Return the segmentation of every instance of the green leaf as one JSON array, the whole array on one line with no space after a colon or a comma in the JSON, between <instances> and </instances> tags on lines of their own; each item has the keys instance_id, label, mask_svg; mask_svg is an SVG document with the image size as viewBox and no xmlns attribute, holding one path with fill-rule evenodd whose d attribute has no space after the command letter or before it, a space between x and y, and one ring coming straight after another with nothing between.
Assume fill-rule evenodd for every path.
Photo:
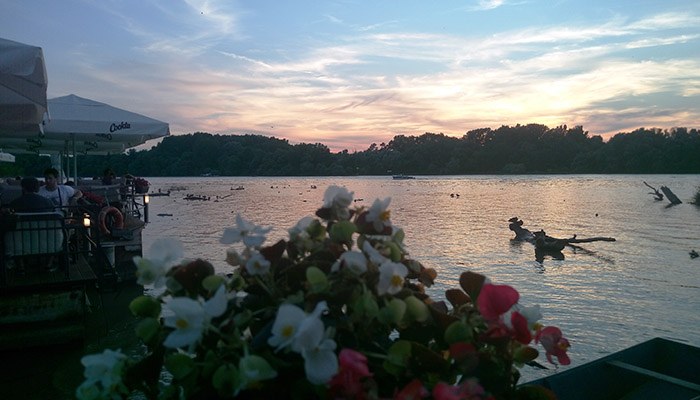
<instances>
[{"instance_id":1,"label":"green leaf","mask_svg":"<svg viewBox=\"0 0 700 400\"><path fill-rule=\"evenodd\" d=\"M327 290L329 286L327 278L324 272L320 269L316 267L310 267L306 269L306 278L310 285L311 291L314 293L321 293Z\"/></svg>"},{"instance_id":2,"label":"green leaf","mask_svg":"<svg viewBox=\"0 0 700 400\"><path fill-rule=\"evenodd\" d=\"M310 238L317 240L321 240L325 237L326 231L325 227L321 224L319 220L314 219L311 223L307 229L307 231L309 234Z\"/></svg>"},{"instance_id":3,"label":"green leaf","mask_svg":"<svg viewBox=\"0 0 700 400\"><path fill-rule=\"evenodd\" d=\"M165 366L168 371L172 374L175 379L183 379L192 372L195 368L195 364L194 360L187 355L179 353L175 353L166 358L165 362Z\"/></svg>"},{"instance_id":4,"label":"green leaf","mask_svg":"<svg viewBox=\"0 0 700 400\"><path fill-rule=\"evenodd\" d=\"M212 384L221 397L228 398L234 396L240 384L240 382L238 370L234 364L226 364L219 367L214 374L212 378Z\"/></svg>"},{"instance_id":5,"label":"green leaf","mask_svg":"<svg viewBox=\"0 0 700 400\"><path fill-rule=\"evenodd\" d=\"M337 243L342 243L351 246L353 240L352 239L353 234L357 231L357 226L353 223L349 221L339 221L332 226L330 230L330 236L331 240Z\"/></svg>"},{"instance_id":6,"label":"green leaf","mask_svg":"<svg viewBox=\"0 0 700 400\"><path fill-rule=\"evenodd\" d=\"M524 363L535 360L539 354L538 350L528 346L524 346L517 350L514 355L514 361L520 363Z\"/></svg>"},{"instance_id":7,"label":"green leaf","mask_svg":"<svg viewBox=\"0 0 700 400\"><path fill-rule=\"evenodd\" d=\"M145 318L136 325L135 332L136 334L144 343L149 344L157 335L161 327L157 319L153 318Z\"/></svg>"},{"instance_id":8,"label":"green leaf","mask_svg":"<svg viewBox=\"0 0 700 400\"><path fill-rule=\"evenodd\" d=\"M206 290L212 293L216 292L220 286L225 284L225 280L222 276L216 275L210 275L205 278L202 282L202 287Z\"/></svg>"},{"instance_id":9,"label":"green leaf","mask_svg":"<svg viewBox=\"0 0 700 400\"><path fill-rule=\"evenodd\" d=\"M464 322L460 321L454 321L446 330L444 336L445 341L449 344L452 344L460 342L465 342L471 340L472 334L468 326Z\"/></svg>"},{"instance_id":10,"label":"green leaf","mask_svg":"<svg viewBox=\"0 0 700 400\"><path fill-rule=\"evenodd\" d=\"M406 312L406 303L400 299L394 298L387 305L381 309L379 313L379 317L380 321L386 324L398 324L403 318Z\"/></svg>"},{"instance_id":11,"label":"green leaf","mask_svg":"<svg viewBox=\"0 0 700 400\"><path fill-rule=\"evenodd\" d=\"M389 258L394 262L400 262L403 256L403 255L399 247L396 243L392 242L385 242L384 244L390 251L390 253Z\"/></svg>"},{"instance_id":12,"label":"green leaf","mask_svg":"<svg viewBox=\"0 0 700 400\"><path fill-rule=\"evenodd\" d=\"M397 376L401 374L404 369L408 367L408 361L411 355L411 343L403 340L397 341L389 348L387 358L383 363L384 369L391 374Z\"/></svg>"},{"instance_id":13,"label":"green leaf","mask_svg":"<svg viewBox=\"0 0 700 400\"><path fill-rule=\"evenodd\" d=\"M377 317L379 311L379 307L371 292L368 291L364 293L362 300L362 305L364 313L367 317L371 319Z\"/></svg>"},{"instance_id":14,"label":"green leaf","mask_svg":"<svg viewBox=\"0 0 700 400\"><path fill-rule=\"evenodd\" d=\"M161 305L159 301L154 298L150 296L139 296L131 301L129 308L134 316L141 317L151 317L156 318L160 315L161 311Z\"/></svg>"},{"instance_id":15,"label":"green leaf","mask_svg":"<svg viewBox=\"0 0 700 400\"><path fill-rule=\"evenodd\" d=\"M414 296L409 296L403 299L404 303L405 302L409 316L414 320L419 322L423 322L427 320L430 314L428 307L425 303Z\"/></svg>"}]
</instances>

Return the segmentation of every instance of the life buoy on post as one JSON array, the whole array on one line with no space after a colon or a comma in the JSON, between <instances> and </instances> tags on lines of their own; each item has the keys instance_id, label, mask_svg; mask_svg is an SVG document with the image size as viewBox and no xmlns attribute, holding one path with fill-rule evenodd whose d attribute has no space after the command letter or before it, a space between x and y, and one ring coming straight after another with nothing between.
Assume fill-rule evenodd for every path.
<instances>
[{"instance_id":1,"label":"life buoy on post","mask_svg":"<svg viewBox=\"0 0 700 400\"><path fill-rule=\"evenodd\" d=\"M124 223L123 215L121 213L117 208L112 206L109 206L102 209L99 215L99 223L100 229L103 233L107 234L111 234L110 230L106 227L106 218L108 214L112 214L115 222L115 227L118 229L123 229Z\"/></svg>"}]
</instances>

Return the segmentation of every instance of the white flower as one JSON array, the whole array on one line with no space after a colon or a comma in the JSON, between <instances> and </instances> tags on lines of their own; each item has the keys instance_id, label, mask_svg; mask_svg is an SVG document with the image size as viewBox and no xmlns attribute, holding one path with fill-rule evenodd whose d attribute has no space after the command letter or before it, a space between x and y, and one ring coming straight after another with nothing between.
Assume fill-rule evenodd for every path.
<instances>
[{"instance_id":1,"label":"white flower","mask_svg":"<svg viewBox=\"0 0 700 400\"><path fill-rule=\"evenodd\" d=\"M362 252L350 250L343 253L335 263L331 266L331 271L336 272L342 268L350 270L354 275L360 275L367 271L367 260L365 256Z\"/></svg>"},{"instance_id":2,"label":"white flower","mask_svg":"<svg viewBox=\"0 0 700 400\"><path fill-rule=\"evenodd\" d=\"M76 397L80 399L121 398L120 393L123 394L127 393L126 389L122 382L122 373L127 357L118 350L114 351L107 349L100 354L95 354L84 356L81 360L81 364L85 367L84 374L86 380L76 389Z\"/></svg>"},{"instance_id":3,"label":"white flower","mask_svg":"<svg viewBox=\"0 0 700 400\"><path fill-rule=\"evenodd\" d=\"M390 211L387 209L392 198L388 197L384 200L376 199L373 204L370 208L366 217L367 222L372 222L374 229L378 232L382 232L385 227L391 227L390 215Z\"/></svg>"},{"instance_id":4,"label":"white flower","mask_svg":"<svg viewBox=\"0 0 700 400\"><path fill-rule=\"evenodd\" d=\"M538 322L543 316L540 310L540 306L538 305L527 307L522 306L516 303L507 313L504 317L504 321L509 328L513 328L510 321L512 312L517 311L521 315L527 320L529 330L534 330L535 326Z\"/></svg>"},{"instance_id":5,"label":"white flower","mask_svg":"<svg viewBox=\"0 0 700 400\"><path fill-rule=\"evenodd\" d=\"M331 339L323 339L313 347L302 350L302 355L305 361L305 370L307 378L312 384L325 384L334 376L338 373L338 359L334 352L337 344Z\"/></svg>"},{"instance_id":6,"label":"white flower","mask_svg":"<svg viewBox=\"0 0 700 400\"><path fill-rule=\"evenodd\" d=\"M307 216L298 221L296 225L288 230L290 237L290 241L295 242L299 240L309 239L308 229L311 223L316 219L310 216Z\"/></svg>"},{"instance_id":7,"label":"white flower","mask_svg":"<svg viewBox=\"0 0 700 400\"><path fill-rule=\"evenodd\" d=\"M276 352L290 345L293 351L301 354L305 361L305 370L308 380L315 384L324 384L338 373L338 361L334 351L336 347L335 341L326 337L323 323L320 317L322 313L328 310L327 303L323 301L318 303L312 313L307 315L302 309L294 305L286 304L280 306L272 330L272 335L268 340L269 345L277 347Z\"/></svg>"},{"instance_id":8,"label":"white flower","mask_svg":"<svg viewBox=\"0 0 700 400\"><path fill-rule=\"evenodd\" d=\"M372 263L376 265L380 265L389 260L384 256L376 249L372 245L367 239L362 245L362 249Z\"/></svg>"},{"instance_id":9,"label":"white flower","mask_svg":"<svg viewBox=\"0 0 700 400\"><path fill-rule=\"evenodd\" d=\"M297 333L299 325L306 317L306 313L300 308L294 305L288 304L284 304L279 307L275 321L272 328L272 336L268 339L268 343L270 346L277 347L276 352L287 346L291 343Z\"/></svg>"},{"instance_id":10,"label":"white flower","mask_svg":"<svg viewBox=\"0 0 700 400\"><path fill-rule=\"evenodd\" d=\"M249 274L254 275L258 275L268 273L272 264L259 253L254 253L246 263L245 266Z\"/></svg>"},{"instance_id":11,"label":"white flower","mask_svg":"<svg viewBox=\"0 0 700 400\"><path fill-rule=\"evenodd\" d=\"M121 369L127 357L120 350L114 351L106 349L100 354L85 355L81 360L81 364L85 367L84 376L89 380L100 381L105 388L109 388L114 384L121 382Z\"/></svg>"},{"instance_id":12,"label":"white flower","mask_svg":"<svg viewBox=\"0 0 700 400\"><path fill-rule=\"evenodd\" d=\"M352 200L354 192L348 192L346 188L332 185L328 187L324 195L324 203L323 208L330 208L332 217L335 217L342 220L347 220L350 215L348 207L352 204Z\"/></svg>"},{"instance_id":13,"label":"white flower","mask_svg":"<svg viewBox=\"0 0 700 400\"><path fill-rule=\"evenodd\" d=\"M148 258L143 258L139 256L134 256L133 261L137 268L136 275L138 278L137 283L144 285L154 284L156 288L164 286L165 280L165 276L169 269L180 261L184 256L184 249L182 245L178 240L171 238L165 238L154 241L151 245Z\"/></svg>"},{"instance_id":14,"label":"white flower","mask_svg":"<svg viewBox=\"0 0 700 400\"><path fill-rule=\"evenodd\" d=\"M236 217L236 228L226 228L220 240L221 244L230 244L242 241L246 246L250 247L259 248L266 239L265 234L269 232L271 228L265 228L256 225L244 219L238 214Z\"/></svg>"},{"instance_id":15,"label":"white flower","mask_svg":"<svg viewBox=\"0 0 700 400\"><path fill-rule=\"evenodd\" d=\"M176 297L167 302L166 306L174 315L169 315L164 318L164 325L168 327L175 328L168 336L163 343L164 347L177 348L188 346L192 346L200 340L206 326L212 318L220 316L225 312L227 305L227 299L225 291L225 285L221 285L213 297L205 302L200 298L196 300L184 297Z\"/></svg>"},{"instance_id":16,"label":"white flower","mask_svg":"<svg viewBox=\"0 0 700 400\"><path fill-rule=\"evenodd\" d=\"M293 339L292 346L293 351L301 353L303 349L308 349L318 344L318 343L323 336L324 330L323 323L320 318L322 313L328 310L327 304L324 300L316 304L316 306L313 312L305 317L298 326L298 330Z\"/></svg>"},{"instance_id":17,"label":"white flower","mask_svg":"<svg viewBox=\"0 0 700 400\"><path fill-rule=\"evenodd\" d=\"M404 279L407 274L408 270L403 264L386 261L379 268L380 276L377 290L380 295L387 293L394 295L403 289Z\"/></svg>"}]
</instances>

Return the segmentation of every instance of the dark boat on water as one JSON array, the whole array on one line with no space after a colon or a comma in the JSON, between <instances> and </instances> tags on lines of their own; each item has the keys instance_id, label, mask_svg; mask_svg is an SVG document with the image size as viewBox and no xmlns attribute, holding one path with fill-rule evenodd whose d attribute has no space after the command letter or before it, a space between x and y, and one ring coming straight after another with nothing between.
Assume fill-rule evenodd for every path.
<instances>
[{"instance_id":1,"label":"dark boat on water","mask_svg":"<svg viewBox=\"0 0 700 400\"><path fill-rule=\"evenodd\" d=\"M700 399L700 348L662 338L655 338L583 365L543 378L524 384L544 386L553 392L559 400L587 400L591 399L606 400L618 399L635 400L658 399Z\"/></svg>"},{"instance_id":2,"label":"dark boat on water","mask_svg":"<svg viewBox=\"0 0 700 400\"><path fill-rule=\"evenodd\" d=\"M415 177L401 174L397 175L394 175L391 177L395 180L406 180L415 179Z\"/></svg>"}]
</instances>

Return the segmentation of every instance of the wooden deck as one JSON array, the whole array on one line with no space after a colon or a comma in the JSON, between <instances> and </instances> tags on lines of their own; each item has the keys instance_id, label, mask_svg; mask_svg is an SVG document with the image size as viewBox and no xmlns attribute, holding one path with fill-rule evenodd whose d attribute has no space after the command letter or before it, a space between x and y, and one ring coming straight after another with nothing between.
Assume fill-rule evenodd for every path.
<instances>
[{"instance_id":1,"label":"wooden deck","mask_svg":"<svg viewBox=\"0 0 700 400\"><path fill-rule=\"evenodd\" d=\"M36 263L22 268L16 267L7 271L7 281L5 285L0 287L0 294L49 289L68 287L76 285L84 285L96 281L97 277L92 269L84 257L79 255L75 261L69 260L68 275L65 270L48 271L43 263Z\"/></svg>"},{"instance_id":2,"label":"wooden deck","mask_svg":"<svg viewBox=\"0 0 700 400\"><path fill-rule=\"evenodd\" d=\"M18 348L60 343L84 339L89 330L87 323L89 303L88 298L89 293L96 290L97 278L85 259L81 257L70 264L68 275L65 271L42 271L42 265L27 265L21 273L18 267L8 271L6 284L0 287L0 349Z\"/></svg>"}]
</instances>

